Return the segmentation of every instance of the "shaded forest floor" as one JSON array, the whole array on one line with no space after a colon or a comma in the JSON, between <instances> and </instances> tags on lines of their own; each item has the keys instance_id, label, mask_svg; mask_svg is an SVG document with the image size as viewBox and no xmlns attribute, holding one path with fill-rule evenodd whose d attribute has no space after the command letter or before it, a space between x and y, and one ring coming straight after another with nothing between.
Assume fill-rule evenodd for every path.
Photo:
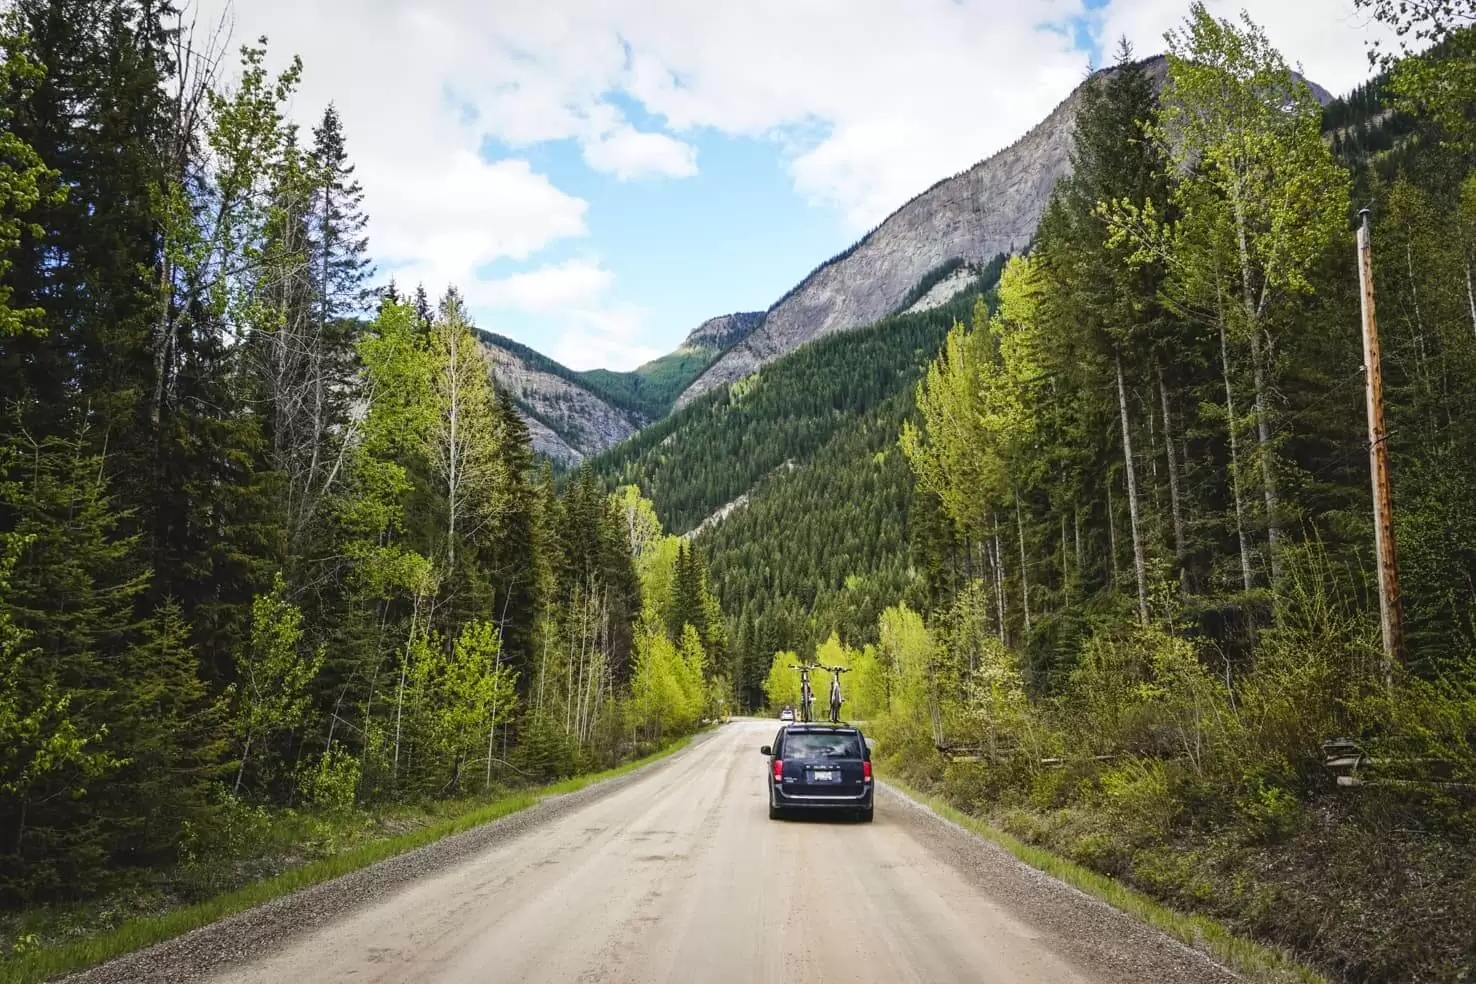
<instances>
[{"instance_id":1,"label":"shaded forest floor","mask_svg":"<svg viewBox=\"0 0 1476 984\"><path fill-rule=\"evenodd\" d=\"M992 786L984 765L935 759L928 762L887 761L890 773L991 826L1128 885L1177 910L1208 916L1247 938L1287 950L1336 981L1376 984L1465 984L1476 977L1476 804L1444 802L1438 810L1406 793L1371 789L1330 791L1285 810L1277 823L1162 824L1132 821L1080 794L1064 805Z\"/></svg>"}]
</instances>

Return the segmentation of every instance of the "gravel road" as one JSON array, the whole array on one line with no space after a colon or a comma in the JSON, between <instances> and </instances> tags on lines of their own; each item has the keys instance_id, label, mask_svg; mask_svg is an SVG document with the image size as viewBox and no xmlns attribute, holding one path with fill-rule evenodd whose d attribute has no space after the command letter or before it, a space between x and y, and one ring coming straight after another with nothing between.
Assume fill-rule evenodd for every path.
<instances>
[{"instance_id":1,"label":"gravel road","mask_svg":"<svg viewBox=\"0 0 1476 984\"><path fill-rule=\"evenodd\" d=\"M875 823L767 820L760 746L774 735L772 721L735 721L669 759L608 785L598 786L238 917L77 978L88 983L206 980L218 984L309 982L468 984L491 982L957 982L1069 984L1218 984L1239 979L1206 957L1044 875L890 790L879 790Z\"/></svg>"}]
</instances>

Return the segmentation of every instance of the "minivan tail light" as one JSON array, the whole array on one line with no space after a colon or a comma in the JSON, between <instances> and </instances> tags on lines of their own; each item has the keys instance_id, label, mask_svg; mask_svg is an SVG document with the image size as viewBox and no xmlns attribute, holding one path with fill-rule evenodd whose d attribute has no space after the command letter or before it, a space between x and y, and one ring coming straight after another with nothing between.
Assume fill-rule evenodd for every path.
<instances>
[{"instance_id":1,"label":"minivan tail light","mask_svg":"<svg viewBox=\"0 0 1476 984\"><path fill-rule=\"evenodd\" d=\"M863 760L863 781L868 783L872 781L872 764L870 760Z\"/></svg>"},{"instance_id":2,"label":"minivan tail light","mask_svg":"<svg viewBox=\"0 0 1476 984\"><path fill-rule=\"evenodd\" d=\"M781 759L775 758L773 761L773 777L775 781L782 781L782 770L783 764Z\"/></svg>"}]
</instances>

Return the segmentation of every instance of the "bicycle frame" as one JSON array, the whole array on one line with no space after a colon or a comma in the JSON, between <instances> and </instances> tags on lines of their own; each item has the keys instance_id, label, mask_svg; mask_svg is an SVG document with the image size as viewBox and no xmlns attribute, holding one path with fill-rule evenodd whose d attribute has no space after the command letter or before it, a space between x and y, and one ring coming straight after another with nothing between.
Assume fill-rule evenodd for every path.
<instances>
[{"instance_id":1,"label":"bicycle frame","mask_svg":"<svg viewBox=\"0 0 1476 984\"><path fill-rule=\"evenodd\" d=\"M806 665L791 665L791 669L799 670L801 677L801 701L800 720L804 723L810 723L812 719L812 708L814 700L814 696L809 677L810 670L818 667Z\"/></svg>"},{"instance_id":2,"label":"bicycle frame","mask_svg":"<svg viewBox=\"0 0 1476 984\"><path fill-rule=\"evenodd\" d=\"M849 671L848 667L833 666L831 667L818 667L829 671L832 675L832 680L830 694L830 722L834 724L840 724L840 709L844 701L840 681L840 674Z\"/></svg>"}]
</instances>

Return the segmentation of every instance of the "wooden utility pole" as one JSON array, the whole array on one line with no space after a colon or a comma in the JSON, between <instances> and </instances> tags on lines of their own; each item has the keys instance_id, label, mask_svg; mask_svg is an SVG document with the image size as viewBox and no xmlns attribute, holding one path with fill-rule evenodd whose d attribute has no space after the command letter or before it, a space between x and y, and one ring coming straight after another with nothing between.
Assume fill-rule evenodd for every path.
<instances>
[{"instance_id":1,"label":"wooden utility pole","mask_svg":"<svg viewBox=\"0 0 1476 984\"><path fill-rule=\"evenodd\" d=\"M1404 659L1404 636L1393 525L1388 451L1383 402L1380 351L1376 327L1369 211L1366 207L1361 212L1361 222L1357 238L1365 370L1370 463L1374 511L1374 524L1384 662L1383 670L1386 684L1392 685L1394 665Z\"/></svg>"}]
</instances>

